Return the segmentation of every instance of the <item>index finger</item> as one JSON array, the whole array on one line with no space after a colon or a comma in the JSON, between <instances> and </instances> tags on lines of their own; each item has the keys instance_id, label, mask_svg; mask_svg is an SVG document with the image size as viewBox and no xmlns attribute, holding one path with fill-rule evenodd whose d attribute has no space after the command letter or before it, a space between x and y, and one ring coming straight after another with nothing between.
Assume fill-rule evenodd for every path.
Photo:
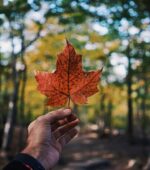
<instances>
[{"instance_id":1,"label":"index finger","mask_svg":"<svg viewBox=\"0 0 150 170\"><path fill-rule=\"evenodd\" d=\"M43 116L43 120L44 120L50 123L53 123L57 121L65 118L71 114L71 109L61 109L54 111L50 112Z\"/></svg>"}]
</instances>

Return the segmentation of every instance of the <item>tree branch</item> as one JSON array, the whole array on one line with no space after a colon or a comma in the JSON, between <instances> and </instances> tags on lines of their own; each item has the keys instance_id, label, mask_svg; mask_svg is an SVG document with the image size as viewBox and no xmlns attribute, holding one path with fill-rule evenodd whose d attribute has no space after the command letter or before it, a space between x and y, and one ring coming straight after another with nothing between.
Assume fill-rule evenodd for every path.
<instances>
[{"instance_id":1,"label":"tree branch","mask_svg":"<svg viewBox=\"0 0 150 170\"><path fill-rule=\"evenodd\" d=\"M27 43L28 44L24 46L19 52L15 54L16 57L20 55L20 54L25 52L27 48L31 46L39 37L40 39L40 34L42 30L43 26L42 28L41 25L37 33L36 34L36 35L31 41Z\"/></svg>"}]
</instances>

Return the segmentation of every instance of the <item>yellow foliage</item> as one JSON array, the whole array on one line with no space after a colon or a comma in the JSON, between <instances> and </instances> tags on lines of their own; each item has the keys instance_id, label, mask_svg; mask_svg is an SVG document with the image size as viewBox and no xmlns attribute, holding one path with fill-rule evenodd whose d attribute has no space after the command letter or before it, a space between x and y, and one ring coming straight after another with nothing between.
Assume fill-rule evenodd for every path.
<instances>
[{"instance_id":1,"label":"yellow foliage","mask_svg":"<svg viewBox=\"0 0 150 170\"><path fill-rule=\"evenodd\" d=\"M88 28L88 24L81 25L76 27L76 30L72 29L71 31L64 34L60 33L61 34L57 33L57 28L52 34L51 31L58 26L58 20L50 18L48 22L50 24L52 23L53 27L46 36L38 40L35 45L33 49L27 52L25 57L27 65L28 71L27 76L28 74L28 79L26 91L26 106L27 104L26 113L28 108L32 108L32 113L36 116L44 113L48 109L44 104L45 102L45 97L38 92L36 88L37 85L34 79L34 70L51 71L55 70L55 65L58 53L65 47L66 34L72 42L76 42L72 44L75 46L77 53L82 54L84 60L88 59L89 61L87 64L90 69L91 65L93 68L98 67L99 69L99 61L104 62L108 53L117 49L120 43L119 40L108 42L107 43L106 38L93 31ZM81 116L83 121L93 120L97 118L95 117L100 114L101 95L105 94L106 98L104 104L107 105L108 101L111 101L113 105L119 105L113 109L113 114L123 114L122 109L125 114L126 108L124 102L126 95L123 90L112 85L107 85L102 88L100 88L100 92L89 98L87 105L83 106L78 106L79 112L82 112ZM96 48L90 49L85 48L87 43L90 43L92 47L92 45L96 44ZM46 24L45 29L50 25ZM62 29L62 25L58 28ZM121 96L119 98L115 96ZM54 108L48 108L49 110ZM80 48L76 48L76 46L79 47ZM77 32L78 29L78 34Z\"/></svg>"}]
</instances>

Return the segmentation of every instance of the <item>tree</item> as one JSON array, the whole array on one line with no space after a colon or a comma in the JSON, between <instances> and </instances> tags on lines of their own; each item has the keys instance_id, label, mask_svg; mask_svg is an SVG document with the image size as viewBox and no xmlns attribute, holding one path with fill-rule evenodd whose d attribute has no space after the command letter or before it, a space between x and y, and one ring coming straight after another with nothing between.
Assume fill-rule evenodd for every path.
<instances>
[{"instance_id":1,"label":"tree","mask_svg":"<svg viewBox=\"0 0 150 170\"><path fill-rule=\"evenodd\" d=\"M3 150L8 149L12 140L13 131L14 123L15 125L18 110L17 108L18 102L19 88L21 79L23 79L21 99L21 106L20 111L23 115L24 109L23 110L24 100L24 93L26 81L26 64L24 58L24 54L28 47L30 46L39 38L42 27L40 23L37 24L38 30L33 39L26 39L25 37L26 23L25 19L27 14L32 10L40 10L41 7L39 2L34 0L32 4L27 3L27 0L23 1L15 0L17 1L8 2L8 4L0 6L0 13L2 16L2 21L3 21L2 25L5 30L6 28L8 32L3 32L3 37L5 34L9 36L8 40L9 39L11 43L11 51L8 55L10 56L10 60L8 61L7 65L3 65L3 60L1 66L2 67L8 67L8 65L11 69L11 80L13 85L12 90L8 104L8 114L4 129L4 135L2 145ZM20 49L16 52L15 48L16 48L15 40L20 41L21 45ZM20 68L18 68L18 64L20 64ZM8 24L8 26L7 27L4 25ZM22 77L19 76L22 74Z\"/></svg>"},{"instance_id":2,"label":"tree","mask_svg":"<svg viewBox=\"0 0 150 170\"><path fill-rule=\"evenodd\" d=\"M146 8L145 2L133 0L127 1L121 0L123 1L117 0L112 2L110 1L105 1L105 0L100 2L96 1L88 2L88 7L85 5L79 5L80 10L85 12L91 16L93 16L102 24L109 29L109 33L111 34L113 39L119 38L122 42L123 44L126 43L126 45L122 45L120 49L125 56L126 56L128 60L128 64L126 84L128 88L127 94L128 94L127 100L128 106L128 126L127 130L129 137L129 141L132 142L133 140L133 106L132 91L133 93L132 87L133 81L132 72L133 72L132 68L136 60L140 60L134 56L133 55L134 48L130 46L132 46L132 39L139 39L143 32L148 29L148 25L144 27L143 24L143 20L149 17L149 13L145 10ZM103 5L103 12L99 12L101 11L96 7L100 7L100 5ZM90 10L90 7L95 7L94 10ZM134 29L136 30L133 34L132 30ZM142 40L143 42L146 40Z\"/></svg>"},{"instance_id":3,"label":"tree","mask_svg":"<svg viewBox=\"0 0 150 170\"><path fill-rule=\"evenodd\" d=\"M145 10L149 8L145 5L148 1L132 0L127 1L121 0L116 0L112 2L107 0L99 1L88 1L76 0L72 1L66 0L34 0L30 2L26 0L22 1L18 0L8 1L7 4L0 6L0 15L1 13L0 22L3 28L1 36L6 35L11 43L11 52L7 52L4 54L8 59L6 64L3 57L0 63L0 70L10 67L11 82L13 82L12 92L9 103L8 116L5 128L5 139L3 142L3 149L7 148L9 139L12 133L14 123L17 116L18 106L18 95L20 100L20 108L19 110L20 114L24 114L24 98L27 76L27 65L25 55L25 53L29 47L34 47L33 43L40 39L41 36L44 36L43 41L48 34L52 40L54 34L64 34L71 35L71 39L79 48L82 52L88 56L93 56L90 54L94 54L98 60L106 57L111 58L111 52L107 53L101 50L101 52L97 49L87 51L82 50L85 46L87 42L82 42L79 44L75 37L79 34L82 23L85 23L82 35L86 36L86 35L92 33L87 29L87 25L95 23L101 25L107 29L107 36L103 35L104 39L100 36L95 35L99 40L97 44L101 45L101 40L104 44L106 42L119 39L120 43L121 41L120 48L115 52L123 54L127 58L128 62L127 74L126 81L122 80L122 86L124 82L128 88L127 94L128 94L127 100L128 104L128 130L129 139L132 139L133 135L133 96L132 98L133 91L132 86L134 82L134 66L136 62L141 60L134 55L135 50L135 46L133 47L134 38L138 42L144 31L148 30L148 24L145 24L145 20L149 17L149 13ZM141 106L144 116L145 114L146 101L148 97L144 98L141 97ZM147 69L145 72L145 57L143 57L144 64L142 74L147 75ZM15 43L16 39L22 45L17 52L16 47L18 43ZM47 58L53 58L47 50L44 54ZM40 15L38 19L32 17L32 13ZM51 29L51 24L54 25L53 20L57 23L55 27ZM76 35L73 38L72 31L76 29ZM106 83L118 84L117 80ZM60 46L60 44L55 42L55 48ZM144 88L145 95L147 91L147 84ZM20 62L21 69L17 70L17 67ZM145 40L141 38L140 40L143 44ZM105 48L105 46L99 46L99 48ZM111 101L109 104L109 108L111 108ZM133 33L132 29L136 30L134 34ZM111 113L111 109L107 111ZM106 74L106 79L109 77ZM147 78L143 80L146 82ZM44 5L44 4L46 4L46 9ZM109 74L112 74L110 70ZM21 89L19 92L19 86Z\"/></svg>"}]
</instances>

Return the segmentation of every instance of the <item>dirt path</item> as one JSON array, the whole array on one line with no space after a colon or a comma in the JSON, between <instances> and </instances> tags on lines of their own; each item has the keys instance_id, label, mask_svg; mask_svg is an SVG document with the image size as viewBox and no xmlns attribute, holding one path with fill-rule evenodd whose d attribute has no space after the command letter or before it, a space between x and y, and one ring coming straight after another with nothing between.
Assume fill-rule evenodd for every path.
<instances>
[{"instance_id":1,"label":"dirt path","mask_svg":"<svg viewBox=\"0 0 150 170\"><path fill-rule=\"evenodd\" d=\"M55 169L56 170L110 170L142 170L142 168L145 163L145 152L149 152L150 151L149 147L136 144L137 145L129 145L125 136L122 135L120 136L111 137L103 139L98 139L96 133L88 133L90 134L85 134L78 137L66 147L63 153L59 164Z\"/></svg>"},{"instance_id":2,"label":"dirt path","mask_svg":"<svg viewBox=\"0 0 150 170\"><path fill-rule=\"evenodd\" d=\"M142 170L143 165L145 165L146 159L145 153L150 153L150 147L148 146L144 146L140 144L133 145L129 145L127 141L127 137L123 135L104 138L102 139L98 139L97 134L93 132L91 133L92 132L84 134L83 134L79 136L66 146L63 152L59 163L54 170ZM0 170L2 166L8 162L8 161L1 158L0 159Z\"/></svg>"}]
</instances>

